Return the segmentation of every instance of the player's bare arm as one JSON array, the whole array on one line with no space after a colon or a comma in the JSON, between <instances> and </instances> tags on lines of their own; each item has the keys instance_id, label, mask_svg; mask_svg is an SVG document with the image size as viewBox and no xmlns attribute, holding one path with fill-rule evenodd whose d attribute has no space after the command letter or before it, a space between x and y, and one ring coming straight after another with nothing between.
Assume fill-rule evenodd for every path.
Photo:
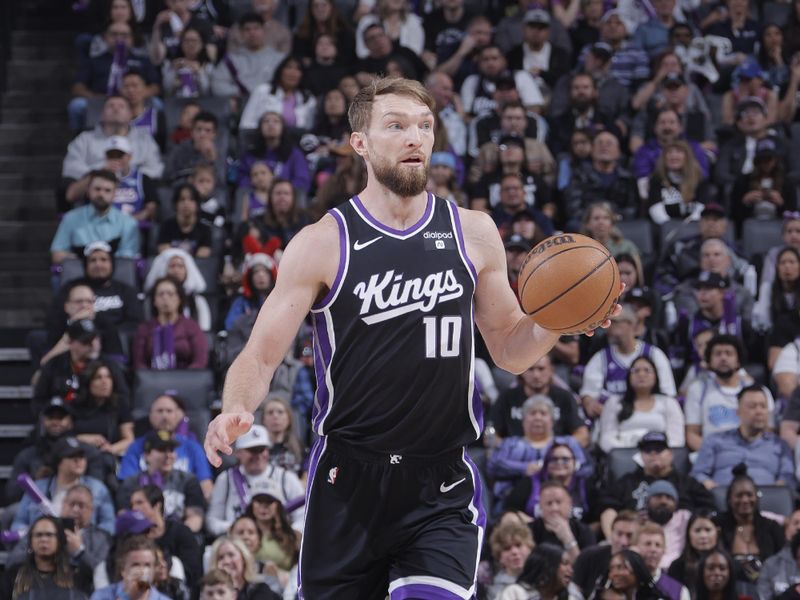
<instances>
[{"instance_id":1,"label":"player's bare arm","mask_svg":"<svg viewBox=\"0 0 800 600\"><path fill-rule=\"evenodd\" d=\"M536 325L532 319L523 313L508 282L507 267L504 248L497 227L489 216L481 212L459 209L459 215L462 222L467 254L472 260L478 274L478 280L475 295L475 320L494 361L499 367L516 374L521 373L537 361L552 348L559 339L559 335Z\"/></svg>"},{"instance_id":2,"label":"player's bare arm","mask_svg":"<svg viewBox=\"0 0 800 600\"><path fill-rule=\"evenodd\" d=\"M211 422L205 440L206 455L213 466L219 466L221 459L216 452L231 453L233 441L249 429L253 421L253 413L266 396L273 374L284 358L300 326L313 305L332 285L337 271L339 254L337 225L332 217L326 215L317 223L304 228L287 247L280 264L280 271L275 287L262 306L247 344L228 370L222 400L222 413Z\"/></svg>"}]
</instances>

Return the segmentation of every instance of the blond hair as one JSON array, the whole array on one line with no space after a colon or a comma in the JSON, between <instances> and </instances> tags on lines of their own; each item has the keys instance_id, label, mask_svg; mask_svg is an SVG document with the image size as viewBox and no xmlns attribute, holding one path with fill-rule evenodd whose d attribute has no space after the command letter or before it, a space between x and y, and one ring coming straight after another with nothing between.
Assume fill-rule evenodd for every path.
<instances>
[{"instance_id":1,"label":"blond hair","mask_svg":"<svg viewBox=\"0 0 800 600\"><path fill-rule=\"evenodd\" d=\"M412 98L427 106L431 111L435 113L435 101L426 88L418 81L397 77L377 77L371 83L360 90L354 98L348 110L348 118L352 132L363 132L368 129L372 115L373 104L378 96L395 95Z\"/></svg>"},{"instance_id":2,"label":"blond hair","mask_svg":"<svg viewBox=\"0 0 800 600\"><path fill-rule=\"evenodd\" d=\"M499 561L501 553L515 543L519 543L533 549L534 543L530 529L526 525L512 521L499 524L492 533L490 539L490 544L492 555L495 561Z\"/></svg>"},{"instance_id":3,"label":"blond hair","mask_svg":"<svg viewBox=\"0 0 800 600\"><path fill-rule=\"evenodd\" d=\"M257 580L257 572L255 564L255 558L240 539L227 536L221 536L215 540L212 546L209 562L209 570L219 568L218 563L219 555L221 547L225 544L229 544L235 548L240 554L242 558L244 567L243 579L248 582L253 582Z\"/></svg>"},{"instance_id":4,"label":"blond hair","mask_svg":"<svg viewBox=\"0 0 800 600\"><path fill-rule=\"evenodd\" d=\"M634 537L634 546L638 543L642 535L659 535L666 543L665 533L662 526L652 521L647 521L639 527Z\"/></svg>"},{"instance_id":5,"label":"blond hair","mask_svg":"<svg viewBox=\"0 0 800 600\"><path fill-rule=\"evenodd\" d=\"M702 178L702 174L698 163L691 148L685 141L679 140L675 140L664 145L655 167L655 173L659 178L663 186L672 186L668 176L665 157L668 150L675 149L679 150L684 153L685 159L684 165L681 171L682 179L680 183L677 187L685 203L695 200L696 189Z\"/></svg>"},{"instance_id":6,"label":"blond hair","mask_svg":"<svg viewBox=\"0 0 800 600\"><path fill-rule=\"evenodd\" d=\"M585 211L583 216L581 229L580 233L592 237L588 229L588 224L594 211L599 210L604 211L610 218L612 225L610 232L610 238L617 244L625 238L622 233L614 224L620 219L609 201L598 201L591 203Z\"/></svg>"}]
</instances>

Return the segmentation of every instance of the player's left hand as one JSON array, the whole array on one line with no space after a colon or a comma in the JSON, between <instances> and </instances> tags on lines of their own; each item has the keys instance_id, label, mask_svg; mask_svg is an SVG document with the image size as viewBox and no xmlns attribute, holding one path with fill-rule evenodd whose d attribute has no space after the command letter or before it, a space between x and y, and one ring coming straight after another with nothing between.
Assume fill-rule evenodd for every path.
<instances>
[{"instance_id":1,"label":"player's left hand","mask_svg":"<svg viewBox=\"0 0 800 600\"><path fill-rule=\"evenodd\" d=\"M222 462L218 452L229 455L233 453L232 443L240 436L249 431L254 421L254 414L247 412L237 412L235 413L223 413L214 418L209 425L206 435L204 447L209 462L215 467L219 467Z\"/></svg>"},{"instance_id":2,"label":"player's left hand","mask_svg":"<svg viewBox=\"0 0 800 600\"><path fill-rule=\"evenodd\" d=\"M611 319L616 316L620 313L622 309L622 304L616 303L613 308L608 318L600 324L600 328L607 329L611 324ZM620 290L619 294L618 299L621 298L626 288L626 283L620 283ZM591 337L594 335L595 329L593 329L586 332L585 333L586 336Z\"/></svg>"}]
</instances>

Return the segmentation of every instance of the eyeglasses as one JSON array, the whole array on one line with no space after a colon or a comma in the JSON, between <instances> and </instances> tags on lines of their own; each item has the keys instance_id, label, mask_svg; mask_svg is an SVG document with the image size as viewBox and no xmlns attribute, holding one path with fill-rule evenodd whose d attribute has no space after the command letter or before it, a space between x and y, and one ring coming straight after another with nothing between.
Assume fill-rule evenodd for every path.
<instances>
[{"instance_id":1,"label":"eyeglasses","mask_svg":"<svg viewBox=\"0 0 800 600\"><path fill-rule=\"evenodd\" d=\"M53 538L57 537L57 533L53 532L45 531L41 531L43 532L36 532L32 534L33 539Z\"/></svg>"},{"instance_id":2,"label":"eyeglasses","mask_svg":"<svg viewBox=\"0 0 800 600\"><path fill-rule=\"evenodd\" d=\"M575 459L573 457L559 456L554 456L549 459L550 464L551 463L557 463L566 464L571 462Z\"/></svg>"}]
</instances>

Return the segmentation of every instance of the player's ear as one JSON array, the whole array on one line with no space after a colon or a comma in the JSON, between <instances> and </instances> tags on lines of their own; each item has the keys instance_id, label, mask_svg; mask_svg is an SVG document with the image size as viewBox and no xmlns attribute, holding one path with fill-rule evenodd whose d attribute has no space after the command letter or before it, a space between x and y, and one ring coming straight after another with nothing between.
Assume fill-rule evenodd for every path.
<instances>
[{"instance_id":1,"label":"player's ear","mask_svg":"<svg viewBox=\"0 0 800 600\"><path fill-rule=\"evenodd\" d=\"M360 155L363 158L368 155L368 151L366 141L366 134L361 132L352 132L350 138L350 142L356 153Z\"/></svg>"}]
</instances>

